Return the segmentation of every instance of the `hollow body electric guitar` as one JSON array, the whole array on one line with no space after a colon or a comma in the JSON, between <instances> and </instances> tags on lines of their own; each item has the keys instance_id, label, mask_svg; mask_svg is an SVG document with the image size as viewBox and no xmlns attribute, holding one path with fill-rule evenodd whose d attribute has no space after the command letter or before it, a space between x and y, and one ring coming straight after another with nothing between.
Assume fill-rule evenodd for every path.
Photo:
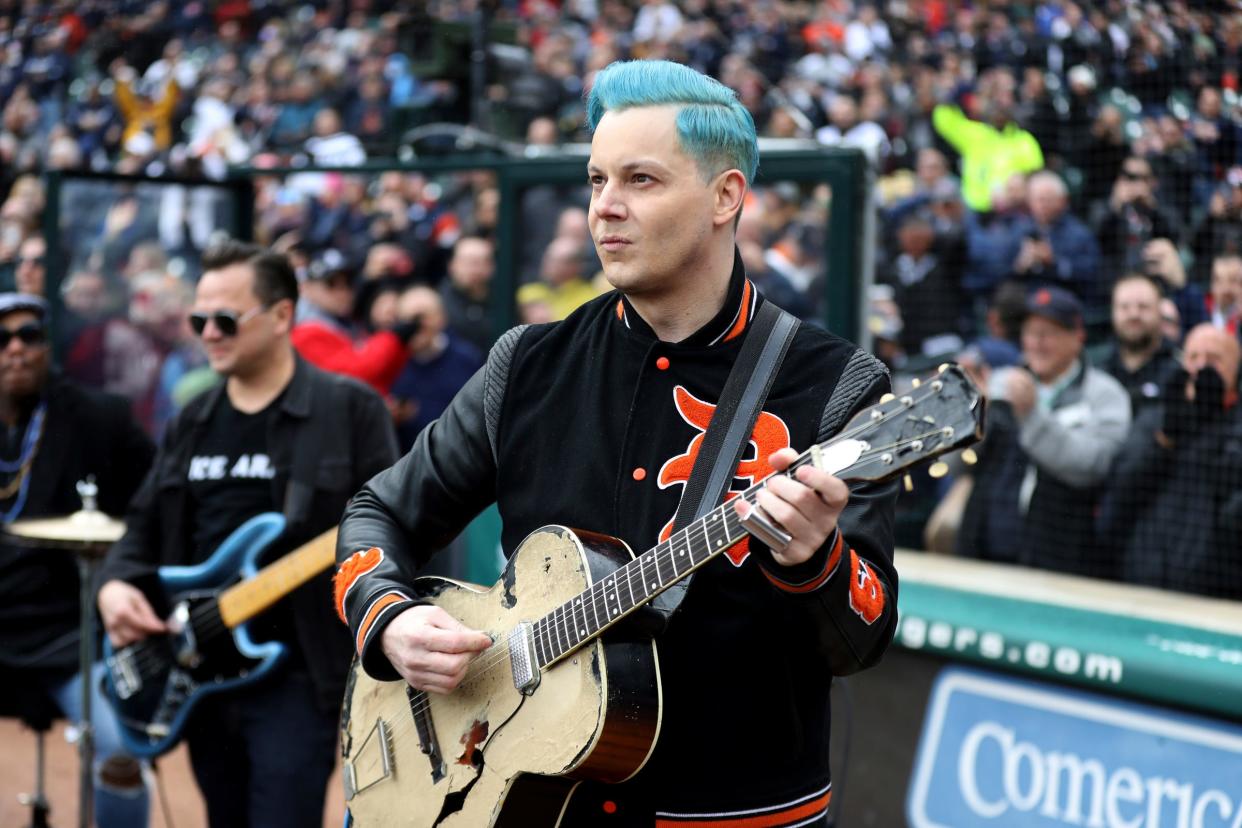
<instances>
[{"instance_id":1,"label":"hollow body electric guitar","mask_svg":"<svg viewBox=\"0 0 1242 828\"><path fill-rule=\"evenodd\" d=\"M496 644L476 658L459 687L448 695L428 695L402 682L379 682L367 676L355 661L342 714L343 775L347 808L354 828L401 826L459 828L555 826L577 779L620 782L635 774L649 758L660 728L661 691L656 643L613 625L747 535L731 504L724 504L637 558L621 540L551 525L527 536L509 561L499 581L489 590L434 577L418 578L413 589L419 599L439 606L468 626L492 634ZM787 473L809 462L848 481L883 481L922 461L975 442L981 434L983 399L960 368L948 366L901 398L889 398L856 416L839 436L802 454ZM753 503L762 481L740 495Z\"/></svg>"},{"instance_id":2,"label":"hollow body electric guitar","mask_svg":"<svg viewBox=\"0 0 1242 828\"><path fill-rule=\"evenodd\" d=\"M259 570L256 562L271 543L285 530L285 518L279 513L264 513L248 520L229 535L208 560L196 566L164 566L157 573L173 609L167 621L170 633L152 636L116 651L105 636L104 657L106 666L105 695L117 713L124 748L143 759L161 755L176 745L191 711L204 696L240 687L262 679L286 657L286 646L278 641L255 642L245 622L335 563L335 528Z\"/></svg>"}]
</instances>

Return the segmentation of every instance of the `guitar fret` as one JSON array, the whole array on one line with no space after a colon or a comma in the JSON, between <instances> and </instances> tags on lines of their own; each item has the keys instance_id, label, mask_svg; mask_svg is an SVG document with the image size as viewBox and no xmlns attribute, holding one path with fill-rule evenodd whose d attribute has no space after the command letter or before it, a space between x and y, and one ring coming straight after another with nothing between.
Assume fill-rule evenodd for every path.
<instances>
[{"instance_id":1,"label":"guitar fret","mask_svg":"<svg viewBox=\"0 0 1242 828\"><path fill-rule=\"evenodd\" d=\"M624 610L621 604L615 572L612 578L613 599L617 607L615 614L619 616L623 614Z\"/></svg>"},{"instance_id":2,"label":"guitar fret","mask_svg":"<svg viewBox=\"0 0 1242 828\"><path fill-rule=\"evenodd\" d=\"M602 626L599 617L595 593L596 589L596 585L592 585L589 591L591 598L591 605L592 613L595 619L595 627L596 631L602 629Z\"/></svg>"},{"instance_id":3,"label":"guitar fret","mask_svg":"<svg viewBox=\"0 0 1242 828\"><path fill-rule=\"evenodd\" d=\"M589 626L586 616L586 609L580 594L574 601L577 605L578 611L581 616L581 625L577 628L580 635L579 641L584 640L589 634L588 630Z\"/></svg>"},{"instance_id":4,"label":"guitar fret","mask_svg":"<svg viewBox=\"0 0 1242 828\"><path fill-rule=\"evenodd\" d=\"M630 594L630 608L637 606L638 602L633 592L632 585L632 573L631 568L634 561L625 564L627 588Z\"/></svg>"},{"instance_id":5,"label":"guitar fret","mask_svg":"<svg viewBox=\"0 0 1242 828\"><path fill-rule=\"evenodd\" d=\"M547 655L544 649L542 641L540 627L543 620L539 620L532 624L532 632L536 653L536 657L541 665L546 665L548 661Z\"/></svg>"},{"instance_id":6,"label":"guitar fret","mask_svg":"<svg viewBox=\"0 0 1242 828\"><path fill-rule=\"evenodd\" d=\"M565 644L560 650L559 654L563 654L569 650L570 646L567 629L565 628L563 614L563 605L557 607L553 612L553 616L557 625L558 639L558 646L562 640Z\"/></svg>"}]
</instances>

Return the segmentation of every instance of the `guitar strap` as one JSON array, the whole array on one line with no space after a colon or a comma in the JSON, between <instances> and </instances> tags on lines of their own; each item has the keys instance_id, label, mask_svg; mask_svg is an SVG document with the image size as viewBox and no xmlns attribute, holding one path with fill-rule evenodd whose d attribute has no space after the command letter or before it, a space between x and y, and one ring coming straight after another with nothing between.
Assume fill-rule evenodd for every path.
<instances>
[{"instance_id":1,"label":"guitar strap","mask_svg":"<svg viewBox=\"0 0 1242 828\"><path fill-rule=\"evenodd\" d=\"M682 496L673 526L673 532L702 517L721 503L747 446L756 421L799 324L799 320L766 300L757 313L723 389ZM694 576L690 575L678 581L654 599L649 605L665 626L679 607Z\"/></svg>"}]
</instances>

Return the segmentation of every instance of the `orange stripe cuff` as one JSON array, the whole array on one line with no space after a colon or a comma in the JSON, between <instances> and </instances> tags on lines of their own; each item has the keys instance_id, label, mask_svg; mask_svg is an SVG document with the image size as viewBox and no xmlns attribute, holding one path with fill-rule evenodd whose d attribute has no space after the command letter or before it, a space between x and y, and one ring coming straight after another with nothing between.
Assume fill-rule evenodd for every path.
<instances>
[{"instance_id":1,"label":"orange stripe cuff","mask_svg":"<svg viewBox=\"0 0 1242 828\"><path fill-rule=\"evenodd\" d=\"M815 816L826 810L831 799L831 790L821 796L791 808L771 813L735 818L713 819L685 819L673 820L656 818L655 828L678 828L682 826L694 826L694 828L778 828L790 825L800 820Z\"/></svg>"},{"instance_id":2,"label":"orange stripe cuff","mask_svg":"<svg viewBox=\"0 0 1242 828\"><path fill-rule=\"evenodd\" d=\"M384 610L394 604L410 600L399 592L390 592L383 595L372 603L359 627L356 639L356 651L361 656L368 635L375 621Z\"/></svg>"},{"instance_id":3,"label":"orange stripe cuff","mask_svg":"<svg viewBox=\"0 0 1242 828\"><path fill-rule=\"evenodd\" d=\"M841 559L844 546L843 534L838 529L835 533L835 542L828 556L824 569L810 580L799 584L791 584L775 576L765 567L760 568L769 581L782 590L790 593L799 594L810 592L816 590L826 582L835 571Z\"/></svg>"}]
</instances>

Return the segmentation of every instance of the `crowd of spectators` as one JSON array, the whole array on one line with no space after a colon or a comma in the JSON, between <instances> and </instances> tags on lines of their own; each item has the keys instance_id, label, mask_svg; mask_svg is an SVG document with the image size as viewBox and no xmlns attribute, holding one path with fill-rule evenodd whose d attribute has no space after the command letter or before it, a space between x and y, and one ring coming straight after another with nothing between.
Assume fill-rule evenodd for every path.
<instances>
[{"instance_id":1,"label":"crowd of spectators","mask_svg":"<svg viewBox=\"0 0 1242 828\"><path fill-rule=\"evenodd\" d=\"M349 167L393 155L410 125L483 115L477 126L535 152L585 140L582 97L595 72L616 58L670 58L708 73L735 89L764 137L859 149L876 173L876 263L867 326L876 352L901 376L954 356L977 368L998 414L981 466L956 477L990 476L989 496L1012 489L1017 500L987 507L997 525L979 524L983 503L966 504L957 546L968 555L1033 559L1055 541L1074 570L1220 594L1229 541L1190 578L1157 566L1157 528L1108 521L1139 503L1175 504L1184 493L1166 462L1190 443L1217 487L1236 486L1238 471L1237 345L1242 312L1242 18L1227 2L866 0L799 2L716 0L504 0L490 3L243 0L213 3L0 0L0 286L35 293L57 288L64 307L56 331L65 372L128 395L151 432L210 378L184 321L200 249L241 220L227 189L188 180L224 181L230 165L254 168L254 236L294 257L304 289L296 338L313 358L365 366L359 374L386 394L407 445L479 363L495 335L494 310L509 303L522 321L557 320L603 290L586 227L584 187L539 185L522 193L517 296L492 296L501 192L494 173L274 172L303 165ZM830 188L760 179L737 228L738 252L764 294L808 321L822 320ZM432 70L423 52L475 21L482 4L496 39L484 87L471 87L463 49ZM43 236L46 170L121 172L162 178L166 184L71 178L58 190L61 250L49 251ZM1217 538L1236 538L1242 505L1224 496L1195 542L1210 552ZM990 553L1024 524L1040 549ZM1047 518L1060 533L1048 538L1028 530ZM1222 375L1219 391L1202 366Z\"/></svg>"}]
</instances>

